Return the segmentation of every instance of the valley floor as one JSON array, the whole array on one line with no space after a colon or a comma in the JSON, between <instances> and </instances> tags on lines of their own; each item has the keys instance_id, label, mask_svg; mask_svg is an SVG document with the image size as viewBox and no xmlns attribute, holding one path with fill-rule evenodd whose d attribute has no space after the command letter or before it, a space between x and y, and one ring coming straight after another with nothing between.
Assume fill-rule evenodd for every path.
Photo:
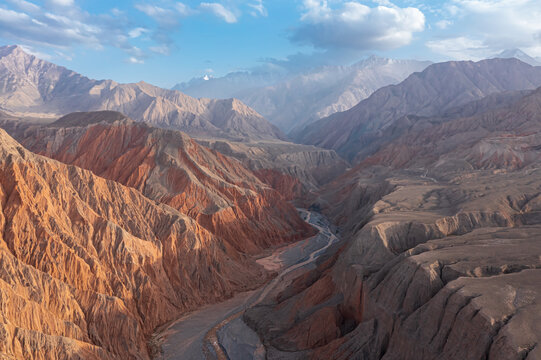
<instances>
[{"instance_id":1,"label":"valley floor","mask_svg":"<svg viewBox=\"0 0 541 360\"><path fill-rule=\"evenodd\" d=\"M305 221L319 230L317 235L290 245L277 249L269 256L257 261L269 270L279 272L277 276L264 286L257 290L241 293L224 302L207 306L199 310L186 315L159 331L153 340L161 344L161 353L157 358L162 360L183 359L213 359L217 358L254 359L265 359L265 350L256 333L243 322L241 317L246 309L264 301L269 293L282 286L287 276L311 265L329 249L336 249L332 245L339 241L327 219L319 213L302 209L298 209Z\"/></svg>"}]
</instances>

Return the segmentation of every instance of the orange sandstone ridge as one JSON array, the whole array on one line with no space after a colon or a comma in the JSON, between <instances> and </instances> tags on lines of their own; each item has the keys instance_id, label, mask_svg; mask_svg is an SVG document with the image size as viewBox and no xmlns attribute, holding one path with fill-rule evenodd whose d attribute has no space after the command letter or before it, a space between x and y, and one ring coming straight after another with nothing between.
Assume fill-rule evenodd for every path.
<instances>
[{"instance_id":1,"label":"orange sandstone ridge","mask_svg":"<svg viewBox=\"0 0 541 360\"><path fill-rule=\"evenodd\" d=\"M3 270L0 292L4 300L2 330L5 335L0 343L0 351L16 358L35 359L78 358L110 358L145 359L149 357L146 341L156 327L203 304L222 300L236 292L259 286L266 278L266 273L245 253L255 253L264 248L309 235L312 230L298 216L294 208L237 162L201 146L180 132L157 129L115 117L113 123L101 122L79 127L61 121L50 127L27 131L26 145L61 161L87 168L96 174L30 153L0 129L0 225L2 229L0 255Z\"/></svg>"},{"instance_id":2,"label":"orange sandstone ridge","mask_svg":"<svg viewBox=\"0 0 541 360\"><path fill-rule=\"evenodd\" d=\"M194 219L207 230L225 241L238 251L255 254L267 247L302 238L312 234L313 230L299 217L294 207L285 201L280 194L263 183L239 162L202 146L181 132L154 128L142 123L134 122L115 112L72 113L47 127L27 131L22 141L25 146L31 150L66 163L76 165L89 170L100 176L139 190L147 197L170 206Z\"/></svg>"},{"instance_id":3,"label":"orange sandstone ridge","mask_svg":"<svg viewBox=\"0 0 541 360\"><path fill-rule=\"evenodd\" d=\"M259 266L208 231L191 218L166 205L150 200L139 191L99 177L88 171L39 156L26 150L0 129L0 279L0 295L2 310L0 352L10 357L29 359L106 359L110 358L149 359L146 340L157 326L175 318L181 313L209 302L222 300L232 294L261 284L267 278Z\"/></svg>"}]
</instances>

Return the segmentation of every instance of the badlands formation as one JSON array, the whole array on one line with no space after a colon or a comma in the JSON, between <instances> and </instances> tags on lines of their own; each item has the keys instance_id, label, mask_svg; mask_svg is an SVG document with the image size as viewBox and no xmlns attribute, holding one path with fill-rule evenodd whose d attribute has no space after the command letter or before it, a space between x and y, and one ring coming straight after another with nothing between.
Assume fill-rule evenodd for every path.
<instances>
[{"instance_id":1,"label":"badlands formation","mask_svg":"<svg viewBox=\"0 0 541 360\"><path fill-rule=\"evenodd\" d=\"M294 133L307 146L288 142L280 131L240 101L193 99L177 91L159 89L147 84L120 85L110 81L94 81L26 54L18 47L3 47L0 52L0 168L0 355L6 359L149 359L159 357L162 330L193 314L200 315L235 296L256 295L231 313L216 314L197 336L202 346L195 350L207 358L230 358L253 351L253 358L286 359L541 359L541 146L541 70L512 58L435 64L397 84L382 88L347 111L330 115ZM334 226L312 218L317 211L325 215ZM316 232L328 241L313 249ZM293 204L310 208L302 219ZM183 358L182 348L172 358Z\"/></svg>"},{"instance_id":2,"label":"badlands formation","mask_svg":"<svg viewBox=\"0 0 541 360\"><path fill-rule=\"evenodd\" d=\"M293 280L285 290L272 294L266 303L248 310L244 320L258 332L267 346L269 358L286 359L351 359L537 359L541 357L540 341L541 279L541 209L540 154L541 94L539 90L500 94L496 103L493 96L469 103L445 116L429 117L411 116L398 126L382 133L378 151L362 160L357 166L322 188L313 206L320 209L343 228L342 236L350 240L337 257L321 261L319 266Z\"/></svg>"},{"instance_id":3,"label":"badlands formation","mask_svg":"<svg viewBox=\"0 0 541 360\"><path fill-rule=\"evenodd\" d=\"M2 334L0 350L5 358L29 359L120 358L149 359L147 340L157 326L186 311L205 303L222 299L234 292L252 287L265 280L265 275L254 262L242 257L231 258L230 246L189 217L170 207L148 199L139 191L99 177L89 171L30 153L0 129L1 212L2 244L0 252L1 262Z\"/></svg>"}]
</instances>

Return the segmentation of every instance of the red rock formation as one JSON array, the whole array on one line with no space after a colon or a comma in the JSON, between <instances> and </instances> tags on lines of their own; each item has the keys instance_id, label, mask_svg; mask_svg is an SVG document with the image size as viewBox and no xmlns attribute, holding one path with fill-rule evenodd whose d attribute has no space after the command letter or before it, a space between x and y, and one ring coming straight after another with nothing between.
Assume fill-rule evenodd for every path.
<instances>
[{"instance_id":1,"label":"red rock formation","mask_svg":"<svg viewBox=\"0 0 541 360\"><path fill-rule=\"evenodd\" d=\"M118 121L119 113L105 112L71 114L49 127L28 131L22 142L31 150L69 164L73 164L92 171L99 176L116 181L139 190L147 197L168 205L193 218L206 229L227 242L241 252L256 253L264 248L309 236L313 231L298 215L293 206L287 203L281 195L264 184L250 171L246 169L238 162L200 145L180 132L154 128L125 119Z\"/></svg>"},{"instance_id":2,"label":"red rock formation","mask_svg":"<svg viewBox=\"0 0 541 360\"><path fill-rule=\"evenodd\" d=\"M192 219L167 206L148 199L139 191L99 177L90 172L30 153L0 129L0 332L0 352L8 358L33 359L145 359L149 357L146 341L156 326L173 319L183 312L209 302L221 300L235 292L256 286L266 278L259 266L205 229ZM114 152L116 143L103 143L103 150ZM128 176L125 181L141 184L140 177ZM133 151L145 160L145 147ZM137 130L132 128L125 139L138 136ZM135 169L145 169L147 162L142 161ZM97 155L94 160L98 165L100 159ZM119 161L116 166L130 163Z\"/></svg>"},{"instance_id":3,"label":"red rock formation","mask_svg":"<svg viewBox=\"0 0 541 360\"><path fill-rule=\"evenodd\" d=\"M254 173L263 183L267 184L280 193L284 199L289 200L301 199L306 191L303 186L299 179L294 177L290 175L285 174L273 169L262 169L254 171Z\"/></svg>"}]
</instances>

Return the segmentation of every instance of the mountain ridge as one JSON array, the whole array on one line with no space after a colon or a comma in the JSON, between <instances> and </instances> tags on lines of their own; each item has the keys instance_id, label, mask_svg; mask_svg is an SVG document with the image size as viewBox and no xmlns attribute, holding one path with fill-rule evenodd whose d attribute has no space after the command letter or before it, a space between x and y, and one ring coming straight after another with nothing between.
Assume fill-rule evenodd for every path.
<instances>
[{"instance_id":1,"label":"mountain ridge","mask_svg":"<svg viewBox=\"0 0 541 360\"><path fill-rule=\"evenodd\" d=\"M293 206L287 204L277 192L261 182L252 172L246 169L237 161L200 145L187 135L179 131L157 128L132 120L120 113L103 111L99 112L70 114L45 127L35 127L27 129L19 140L30 150L66 163L90 170L97 175L137 189L149 198L168 205L193 219L217 237L226 241L239 251L246 253L256 253L267 247L298 239L309 233L311 229L301 220Z\"/></svg>"},{"instance_id":2,"label":"mountain ridge","mask_svg":"<svg viewBox=\"0 0 541 360\"><path fill-rule=\"evenodd\" d=\"M380 89L351 109L344 112L334 114L309 125L293 135L300 142L336 150L347 159L358 161L368 154L363 148L369 148L370 144L381 135L381 131L404 115L433 116L452 108L494 93L517 90L534 89L541 85L541 68L533 67L516 59L491 59L477 62L465 61L458 61L435 64L430 66L422 72L413 74L398 85L391 85Z\"/></svg>"},{"instance_id":3,"label":"mountain ridge","mask_svg":"<svg viewBox=\"0 0 541 360\"><path fill-rule=\"evenodd\" d=\"M0 262L2 266L0 289L3 319L0 324L3 335L0 344L3 353L15 358L28 359L86 358L97 359L150 359L147 341L156 327L206 303L223 300L236 292L246 290L266 280L266 275L254 261L246 257L229 257L232 249L190 218L169 207L146 198L137 190L97 176L89 171L31 153L0 129L0 223L3 230L0 235Z\"/></svg>"},{"instance_id":4,"label":"mountain ridge","mask_svg":"<svg viewBox=\"0 0 541 360\"><path fill-rule=\"evenodd\" d=\"M237 100L233 99L224 100L196 99L177 91L162 89L143 82L128 84L120 84L111 80L93 80L67 69L37 58L24 52L19 46L0 47L0 109L16 114L37 115L54 118L76 111L109 110L120 111L136 121L143 121L161 127L178 129L197 136L233 138L238 139L285 139L285 135L256 112Z\"/></svg>"},{"instance_id":5,"label":"mountain ridge","mask_svg":"<svg viewBox=\"0 0 541 360\"><path fill-rule=\"evenodd\" d=\"M258 73L253 75L256 79L253 84L249 83L249 73L242 74L242 81L248 85L238 84L233 74L218 78L197 81L176 85L177 88L195 96L221 95L223 97L236 97L252 107L284 131L288 132L305 124L335 112L347 110L382 86L400 82L413 72L422 70L431 63L427 61L399 60L371 56L350 65L333 66L329 65L316 68L296 74L282 75L278 78L261 81ZM225 86L224 90L220 92L220 86ZM227 86L221 84L225 82Z\"/></svg>"}]
</instances>

